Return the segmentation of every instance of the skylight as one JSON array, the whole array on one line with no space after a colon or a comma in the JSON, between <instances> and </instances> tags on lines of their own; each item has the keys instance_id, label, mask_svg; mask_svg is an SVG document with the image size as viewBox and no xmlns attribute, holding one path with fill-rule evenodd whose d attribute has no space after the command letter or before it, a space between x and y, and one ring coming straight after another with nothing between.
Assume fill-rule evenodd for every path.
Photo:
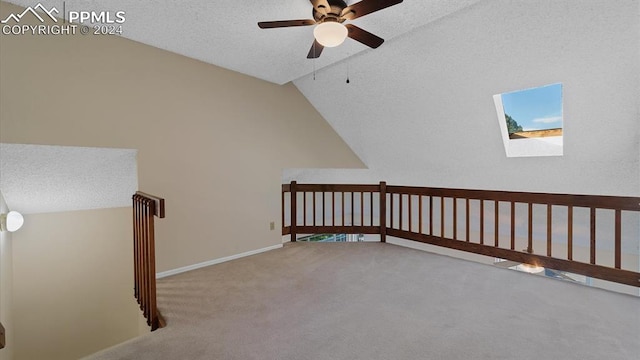
<instances>
[{"instance_id":1,"label":"skylight","mask_svg":"<svg viewBox=\"0 0 640 360\"><path fill-rule=\"evenodd\" d=\"M494 100L499 124L507 157L546 156L563 156L563 115L562 84L558 83L528 89L494 95Z\"/></svg>"}]
</instances>

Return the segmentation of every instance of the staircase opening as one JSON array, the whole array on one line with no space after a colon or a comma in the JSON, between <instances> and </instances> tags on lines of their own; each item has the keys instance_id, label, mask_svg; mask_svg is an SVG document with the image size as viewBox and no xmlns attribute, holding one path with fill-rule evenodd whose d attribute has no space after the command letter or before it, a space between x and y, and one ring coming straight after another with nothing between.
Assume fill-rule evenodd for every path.
<instances>
[{"instance_id":1,"label":"staircase opening","mask_svg":"<svg viewBox=\"0 0 640 360\"><path fill-rule=\"evenodd\" d=\"M315 234L311 235L303 236L297 239L297 241L318 242L360 242L365 240L365 234L349 234L341 233L339 234Z\"/></svg>"}]
</instances>

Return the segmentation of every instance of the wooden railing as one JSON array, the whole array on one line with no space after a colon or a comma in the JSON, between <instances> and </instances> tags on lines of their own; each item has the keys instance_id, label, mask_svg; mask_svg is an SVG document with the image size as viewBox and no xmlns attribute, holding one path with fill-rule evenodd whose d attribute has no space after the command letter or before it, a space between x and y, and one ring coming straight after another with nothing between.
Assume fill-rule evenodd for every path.
<instances>
[{"instance_id":1,"label":"wooden railing","mask_svg":"<svg viewBox=\"0 0 640 360\"><path fill-rule=\"evenodd\" d=\"M319 185L299 184L294 182L282 186L283 235L290 234L294 242L297 234L330 233L347 233L380 234L384 243L385 218L373 214L385 213L385 197L379 195L384 193L384 183L377 185ZM285 227L286 216L285 209L288 205L290 218L298 218L297 214L302 216L302 221L294 222ZM358 219L355 218L355 211L351 210L356 200L355 193L359 194L360 213ZM290 199L295 199L299 197L298 201L292 201L286 203L286 193L290 193ZM367 195L369 200L365 209L365 204ZM367 215L365 218L365 210L369 210ZM325 206L327 202L331 202L329 206ZM346 213L351 214L345 218Z\"/></svg>"},{"instance_id":2,"label":"wooden railing","mask_svg":"<svg viewBox=\"0 0 640 360\"><path fill-rule=\"evenodd\" d=\"M2 349L5 347L6 343L6 340L5 329L1 322L0 324L0 349Z\"/></svg>"},{"instance_id":3,"label":"wooden railing","mask_svg":"<svg viewBox=\"0 0 640 360\"><path fill-rule=\"evenodd\" d=\"M282 186L282 235L291 235L291 240L296 241L297 234L339 233L379 234L382 242L389 236L573 273L633 286L640 287L640 275L637 271L637 261L623 261L623 244L637 247L640 229L640 197L627 197L455 189L401 186L389 186L384 182L373 185L298 184L294 182Z\"/></svg>"},{"instance_id":4,"label":"wooden railing","mask_svg":"<svg viewBox=\"0 0 640 360\"><path fill-rule=\"evenodd\" d=\"M133 197L133 223L134 257L134 294L147 321L147 323L153 331L164 325L164 322L157 308L156 295L155 245L154 232L154 216L161 218L165 217L164 199L141 192L137 192Z\"/></svg>"}]
</instances>

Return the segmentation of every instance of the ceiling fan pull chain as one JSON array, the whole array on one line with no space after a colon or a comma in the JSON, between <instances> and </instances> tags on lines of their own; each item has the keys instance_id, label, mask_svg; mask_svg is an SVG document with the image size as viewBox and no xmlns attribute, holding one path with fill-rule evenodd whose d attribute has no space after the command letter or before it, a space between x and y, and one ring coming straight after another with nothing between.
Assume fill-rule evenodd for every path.
<instances>
[{"instance_id":1,"label":"ceiling fan pull chain","mask_svg":"<svg viewBox=\"0 0 640 360\"><path fill-rule=\"evenodd\" d=\"M346 83L348 84L350 83L349 74L349 55L348 53L346 62L347 66L347 74Z\"/></svg>"}]
</instances>

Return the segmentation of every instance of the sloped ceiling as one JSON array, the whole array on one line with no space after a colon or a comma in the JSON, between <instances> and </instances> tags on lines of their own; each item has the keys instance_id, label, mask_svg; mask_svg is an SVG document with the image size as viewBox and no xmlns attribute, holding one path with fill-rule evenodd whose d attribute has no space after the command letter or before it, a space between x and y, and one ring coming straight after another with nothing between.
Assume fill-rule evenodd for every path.
<instances>
[{"instance_id":1,"label":"sloped ceiling","mask_svg":"<svg viewBox=\"0 0 640 360\"><path fill-rule=\"evenodd\" d=\"M66 1L66 9L125 11L124 37L279 84L292 81L369 168L375 171L377 180L397 178L400 173L413 175L400 179L403 183L439 186L513 190L635 195L640 191L639 139L640 47L640 0L547 0L525 1L493 0L411 0L354 21L359 26L387 39L383 45L373 51L350 39L338 48L327 49L317 61L305 59L312 40L312 27L261 30L256 26L257 21L309 18L312 10L308 0L222 1L71 1ZM564 94L564 156L508 160L504 154L492 96L500 93L550 84L562 82ZM62 7L61 1L42 1L44 5ZM10 0L23 6L33 5L30 0Z\"/></svg>"},{"instance_id":2,"label":"sloped ceiling","mask_svg":"<svg viewBox=\"0 0 640 360\"><path fill-rule=\"evenodd\" d=\"M397 37L374 52L358 54L343 62L319 71L316 75L299 78L293 82L344 139L371 170L370 181L388 180L396 183L451 187L573 193L587 193L637 196L640 192L638 153L640 133L640 1L552 1L484 1ZM502 144L493 95L554 83L563 83L564 156L507 159ZM313 171L307 172L293 171L299 181L348 181L350 177L363 181L363 171L333 177ZM345 83L348 70L351 82Z\"/></svg>"}]
</instances>

